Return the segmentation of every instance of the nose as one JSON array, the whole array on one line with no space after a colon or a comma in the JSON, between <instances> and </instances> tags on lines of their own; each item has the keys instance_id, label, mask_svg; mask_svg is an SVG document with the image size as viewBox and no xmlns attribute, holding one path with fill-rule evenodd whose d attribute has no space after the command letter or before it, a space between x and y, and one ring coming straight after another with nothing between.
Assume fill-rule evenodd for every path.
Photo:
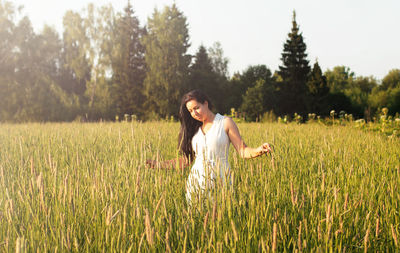
<instances>
[{"instance_id":1,"label":"nose","mask_svg":"<svg viewBox=\"0 0 400 253\"><path fill-rule=\"evenodd\" d=\"M194 117L194 118L199 116L198 112L197 111L193 111L192 113L192 117Z\"/></svg>"}]
</instances>

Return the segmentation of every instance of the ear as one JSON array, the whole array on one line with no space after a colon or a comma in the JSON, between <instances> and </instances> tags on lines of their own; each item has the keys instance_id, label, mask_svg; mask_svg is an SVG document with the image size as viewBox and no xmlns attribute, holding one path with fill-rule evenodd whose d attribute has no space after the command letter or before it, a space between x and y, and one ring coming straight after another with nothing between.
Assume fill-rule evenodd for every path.
<instances>
[{"instance_id":1,"label":"ear","mask_svg":"<svg viewBox=\"0 0 400 253\"><path fill-rule=\"evenodd\" d=\"M208 105L208 102L209 101L205 100L204 105L208 106L207 107L208 108L209 108Z\"/></svg>"}]
</instances>

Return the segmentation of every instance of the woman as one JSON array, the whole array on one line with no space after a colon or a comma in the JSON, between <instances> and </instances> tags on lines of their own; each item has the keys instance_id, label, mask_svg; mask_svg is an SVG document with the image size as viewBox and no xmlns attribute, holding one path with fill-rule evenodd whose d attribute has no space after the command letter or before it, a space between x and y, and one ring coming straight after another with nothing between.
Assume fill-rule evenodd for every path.
<instances>
[{"instance_id":1,"label":"woman","mask_svg":"<svg viewBox=\"0 0 400 253\"><path fill-rule=\"evenodd\" d=\"M183 96L180 107L180 118L181 126L179 136L179 149L184 156L178 160L180 168L188 165L194 161L186 186L187 192L187 200L191 201L191 195L198 190L203 190L209 186L213 186L213 181L219 177L225 183L227 178L230 183L230 168L228 160L229 148L231 142L236 150L242 158L253 158L272 151L269 144L265 143L256 148L248 147L241 138L239 131L233 120L229 117L223 116L218 113L214 114L211 110L212 106L211 102L205 94L198 90L193 90ZM170 166L177 163L172 159L161 164L161 166ZM150 162L154 166L155 162Z\"/></svg>"}]
</instances>

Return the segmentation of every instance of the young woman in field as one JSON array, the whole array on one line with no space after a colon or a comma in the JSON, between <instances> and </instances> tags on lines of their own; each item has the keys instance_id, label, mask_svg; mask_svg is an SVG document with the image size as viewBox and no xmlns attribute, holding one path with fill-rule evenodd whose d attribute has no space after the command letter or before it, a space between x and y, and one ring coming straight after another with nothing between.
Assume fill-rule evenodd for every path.
<instances>
[{"instance_id":1,"label":"young woman in field","mask_svg":"<svg viewBox=\"0 0 400 253\"><path fill-rule=\"evenodd\" d=\"M241 137L238 128L233 120L229 117L220 115L219 113L215 114L211 111L212 107L211 101L205 94L198 90L193 90L184 95L181 101L180 109L179 113L181 125L179 136L179 148L184 157L180 158L179 161L173 160L163 162L159 164L162 167L172 167L178 163L181 168L193 163L186 186L188 202L191 200L191 195L198 190L203 190L207 187L213 185L213 181L219 177L224 183L228 180L230 184L230 168L228 160L230 142L232 143L236 150L242 158L254 158L266 153L272 152L269 144L265 143L255 149L247 146ZM149 161L153 167L157 164L153 161Z\"/></svg>"}]
</instances>

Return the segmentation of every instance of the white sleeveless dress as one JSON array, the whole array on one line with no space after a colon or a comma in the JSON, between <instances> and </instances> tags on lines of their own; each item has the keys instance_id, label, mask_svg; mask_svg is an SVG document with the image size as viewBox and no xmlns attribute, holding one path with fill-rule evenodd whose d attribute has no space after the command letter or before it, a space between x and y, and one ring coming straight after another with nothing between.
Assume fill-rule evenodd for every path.
<instances>
[{"instance_id":1,"label":"white sleeveless dress","mask_svg":"<svg viewBox=\"0 0 400 253\"><path fill-rule=\"evenodd\" d=\"M210 129L209 129L205 135L200 127L192 140L192 147L196 157L187 181L186 188L187 190L186 197L189 203L191 200L191 195L199 191L199 190L203 191L207 188L213 187L215 181L219 176L224 184L228 178L228 182L230 183L230 168L228 160L230 142L229 138L224 129L224 116L217 113L215 116L213 123Z\"/></svg>"}]
</instances>

